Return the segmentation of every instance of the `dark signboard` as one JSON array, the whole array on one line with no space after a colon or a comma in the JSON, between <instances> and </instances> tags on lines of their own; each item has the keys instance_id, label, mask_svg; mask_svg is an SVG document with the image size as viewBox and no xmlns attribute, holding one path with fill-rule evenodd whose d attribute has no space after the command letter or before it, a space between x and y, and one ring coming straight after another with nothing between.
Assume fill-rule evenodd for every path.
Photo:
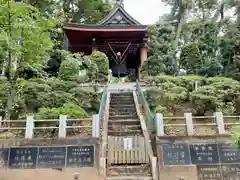
<instances>
[{"instance_id":1,"label":"dark signboard","mask_svg":"<svg viewBox=\"0 0 240 180\"><path fill-rule=\"evenodd\" d=\"M189 148L187 144L173 144L167 143L162 145L163 147L163 157L164 165L179 165L190 164L190 157Z\"/></svg>"},{"instance_id":2,"label":"dark signboard","mask_svg":"<svg viewBox=\"0 0 240 180\"><path fill-rule=\"evenodd\" d=\"M192 164L214 164L219 163L219 158L218 153L217 144L191 144L190 147L190 152L191 156Z\"/></svg>"},{"instance_id":3,"label":"dark signboard","mask_svg":"<svg viewBox=\"0 0 240 180\"><path fill-rule=\"evenodd\" d=\"M68 146L67 149L67 168L72 167L93 167L94 165L94 147L93 145L89 145L87 146Z\"/></svg>"},{"instance_id":4,"label":"dark signboard","mask_svg":"<svg viewBox=\"0 0 240 180\"><path fill-rule=\"evenodd\" d=\"M222 168L222 172L223 180L239 180L240 176L240 164L228 164L226 165L227 164L221 166Z\"/></svg>"},{"instance_id":5,"label":"dark signboard","mask_svg":"<svg viewBox=\"0 0 240 180\"><path fill-rule=\"evenodd\" d=\"M8 165L8 160L9 152L9 148L0 148L0 168L6 168Z\"/></svg>"},{"instance_id":6,"label":"dark signboard","mask_svg":"<svg viewBox=\"0 0 240 180\"><path fill-rule=\"evenodd\" d=\"M197 166L198 180L222 180L221 175L221 173L220 166L216 165L213 165L209 166Z\"/></svg>"},{"instance_id":7,"label":"dark signboard","mask_svg":"<svg viewBox=\"0 0 240 180\"><path fill-rule=\"evenodd\" d=\"M38 158L37 164L37 168L65 168L66 149L66 146L61 146L57 147L39 147L39 150L37 158Z\"/></svg>"},{"instance_id":8,"label":"dark signboard","mask_svg":"<svg viewBox=\"0 0 240 180\"><path fill-rule=\"evenodd\" d=\"M219 144L218 147L219 151L220 161L222 163L240 163L240 149L236 147L234 147L230 144Z\"/></svg>"},{"instance_id":9,"label":"dark signboard","mask_svg":"<svg viewBox=\"0 0 240 180\"><path fill-rule=\"evenodd\" d=\"M35 147L24 147L20 148L10 148L9 163L9 168L17 169L22 168L27 168L29 169L36 168L37 150L37 148Z\"/></svg>"}]
</instances>

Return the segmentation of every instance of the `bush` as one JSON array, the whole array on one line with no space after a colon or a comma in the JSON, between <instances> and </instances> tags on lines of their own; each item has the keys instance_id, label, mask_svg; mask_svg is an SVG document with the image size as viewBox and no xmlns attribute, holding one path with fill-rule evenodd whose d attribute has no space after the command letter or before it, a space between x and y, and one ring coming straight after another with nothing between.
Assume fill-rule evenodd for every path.
<instances>
[{"instance_id":1,"label":"bush","mask_svg":"<svg viewBox=\"0 0 240 180\"><path fill-rule=\"evenodd\" d=\"M170 112L175 105L179 105L181 104L188 99L188 92L186 88L179 86L171 82L165 82L158 86L158 89L154 89L147 91L147 98L149 103L150 101L150 107L154 109L153 110L155 113L156 111L161 109L165 111L165 113L168 109Z\"/></svg>"},{"instance_id":2,"label":"bush","mask_svg":"<svg viewBox=\"0 0 240 180\"><path fill-rule=\"evenodd\" d=\"M157 112L159 110L165 113L183 113L190 110L194 115L204 115L209 112L213 113L217 110L223 111L224 114L240 114L240 83L237 81L230 78L222 77L218 77L206 78L198 76L179 76L175 77L162 75L164 76L148 77L147 84L149 86L155 85L155 89L152 88L146 92L146 96L150 106L152 110ZM198 87L196 90L194 81L198 81Z\"/></svg>"},{"instance_id":3,"label":"bush","mask_svg":"<svg viewBox=\"0 0 240 180\"><path fill-rule=\"evenodd\" d=\"M235 100L237 99L240 94L240 85L237 81L226 79L228 80L220 80L210 85L207 85L199 88L198 90L191 93L191 101L194 106L196 110L197 114L203 115L207 111L214 111L219 110L225 112L229 114L237 113L236 111Z\"/></svg>"},{"instance_id":4,"label":"bush","mask_svg":"<svg viewBox=\"0 0 240 180\"><path fill-rule=\"evenodd\" d=\"M52 91L57 91L68 92L73 88L77 87L78 83L77 85L77 82L73 81L64 81L57 79L50 79L45 82L54 90Z\"/></svg>"},{"instance_id":5,"label":"bush","mask_svg":"<svg viewBox=\"0 0 240 180\"><path fill-rule=\"evenodd\" d=\"M74 81L78 76L81 69L81 56L78 56L78 58L73 57L75 56L69 55L68 55L66 59L62 61L59 71L59 76L62 80L69 81Z\"/></svg>"},{"instance_id":6,"label":"bush","mask_svg":"<svg viewBox=\"0 0 240 180\"><path fill-rule=\"evenodd\" d=\"M56 107L55 108L63 106L64 104L69 102L78 103L72 94L60 91L51 91L53 92L43 93L39 93L38 97L41 104L41 107L47 107L52 108Z\"/></svg>"},{"instance_id":7,"label":"bush","mask_svg":"<svg viewBox=\"0 0 240 180\"><path fill-rule=\"evenodd\" d=\"M32 81L26 81L24 82L23 91L23 97L25 102L26 108L28 112L37 112L38 108L40 108L42 106L42 102L41 98L40 98L42 94L46 94L52 91L51 87L46 84L40 84L36 82Z\"/></svg>"},{"instance_id":8,"label":"bush","mask_svg":"<svg viewBox=\"0 0 240 180\"><path fill-rule=\"evenodd\" d=\"M94 112L96 113L99 107L100 101L100 94L93 92L88 91L84 91L82 88L78 87L71 89L70 92L77 100L80 105L86 110L91 111L89 112Z\"/></svg>"},{"instance_id":9,"label":"bush","mask_svg":"<svg viewBox=\"0 0 240 180\"><path fill-rule=\"evenodd\" d=\"M88 115L84 109L80 106L76 104L72 103L67 103L62 106L63 107L53 108L40 108L38 113L35 115L36 119L58 119L59 117L59 115L68 115L68 118L79 118L88 117Z\"/></svg>"},{"instance_id":10,"label":"bush","mask_svg":"<svg viewBox=\"0 0 240 180\"><path fill-rule=\"evenodd\" d=\"M108 72L109 68L108 57L103 53L98 51L94 51L90 56L91 62L95 63L97 65L98 69L97 75L96 77L96 81L99 82L106 82L108 77Z\"/></svg>"},{"instance_id":11,"label":"bush","mask_svg":"<svg viewBox=\"0 0 240 180\"><path fill-rule=\"evenodd\" d=\"M146 82L148 86L161 86L161 84L166 82L167 83L171 82L172 83L176 84L178 86L184 87L192 91L195 89L195 83L197 80L198 84L196 85L200 86L204 84L204 82L205 78L200 76L180 76L174 77L172 76L162 75L160 76L152 77L148 77L146 78Z\"/></svg>"}]
</instances>

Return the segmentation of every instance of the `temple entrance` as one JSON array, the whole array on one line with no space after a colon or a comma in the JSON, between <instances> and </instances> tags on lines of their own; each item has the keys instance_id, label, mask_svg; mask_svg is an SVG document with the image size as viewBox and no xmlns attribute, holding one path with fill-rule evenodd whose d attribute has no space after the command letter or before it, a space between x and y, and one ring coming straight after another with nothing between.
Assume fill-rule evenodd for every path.
<instances>
[{"instance_id":1,"label":"temple entrance","mask_svg":"<svg viewBox=\"0 0 240 180\"><path fill-rule=\"evenodd\" d=\"M109 51L106 52L107 55L109 60L109 68L111 69L113 77L119 77L117 78L125 77L129 75L134 71L136 79L138 78L137 71L138 73L138 68L140 64L139 58L137 55L137 48L134 49L133 45L132 47L132 41L128 41L130 42L112 43L107 42L109 47Z\"/></svg>"},{"instance_id":2,"label":"temple entrance","mask_svg":"<svg viewBox=\"0 0 240 180\"><path fill-rule=\"evenodd\" d=\"M109 62L109 69L111 69L113 77L124 77L135 74L135 79L139 79L140 72L140 68L143 62L147 57L146 40L147 42L147 26L142 25L130 16L124 9L120 4L117 4L113 10L105 18L95 25L91 25L72 23L64 23L63 28L65 35L64 43L65 45L65 49L75 52L82 52L86 54L90 54L94 51L100 51L104 53L108 56Z\"/></svg>"}]
</instances>

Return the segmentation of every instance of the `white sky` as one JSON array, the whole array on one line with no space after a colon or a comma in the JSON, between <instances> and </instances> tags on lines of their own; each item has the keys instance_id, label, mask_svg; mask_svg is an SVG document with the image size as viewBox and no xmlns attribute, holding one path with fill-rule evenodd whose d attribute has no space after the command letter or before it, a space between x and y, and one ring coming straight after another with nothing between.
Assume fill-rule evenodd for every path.
<instances>
[{"instance_id":1,"label":"white sky","mask_svg":"<svg viewBox=\"0 0 240 180\"><path fill-rule=\"evenodd\" d=\"M134 18L141 23L145 25L152 24L153 24L158 20L159 16L160 16L166 13L170 12L170 9L164 5L165 4L160 1L162 0L124 0L124 7L127 12Z\"/></svg>"}]
</instances>

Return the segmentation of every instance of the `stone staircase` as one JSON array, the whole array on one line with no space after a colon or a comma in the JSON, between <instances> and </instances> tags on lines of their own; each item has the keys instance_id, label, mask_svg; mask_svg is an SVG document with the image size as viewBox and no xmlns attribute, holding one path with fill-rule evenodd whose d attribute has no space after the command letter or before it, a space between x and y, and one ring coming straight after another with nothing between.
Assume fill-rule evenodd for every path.
<instances>
[{"instance_id":1,"label":"stone staircase","mask_svg":"<svg viewBox=\"0 0 240 180\"><path fill-rule=\"evenodd\" d=\"M107 180L148 180L152 179L151 168L149 164L149 160L142 131L141 126L140 120L137 113L135 103L132 92L122 92L120 93L111 93L110 96L109 110L108 127L108 134L107 167ZM126 144L125 139L131 138L130 147L126 148Z\"/></svg>"},{"instance_id":2,"label":"stone staircase","mask_svg":"<svg viewBox=\"0 0 240 180\"><path fill-rule=\"evenodd\" d=\"M138 118L134 102L132 93L111 93L110 96L109 116L108 125L108 136L125 136L140 135L142 134L140 122Z\"/></svg>"}]
</instances>

